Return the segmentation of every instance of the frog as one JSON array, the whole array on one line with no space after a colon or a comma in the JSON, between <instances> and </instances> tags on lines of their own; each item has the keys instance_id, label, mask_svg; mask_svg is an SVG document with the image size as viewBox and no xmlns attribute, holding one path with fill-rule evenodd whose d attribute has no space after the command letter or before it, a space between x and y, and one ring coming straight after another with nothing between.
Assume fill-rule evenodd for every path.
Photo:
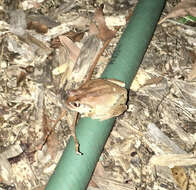
<instances>
[{"instance_id":1,"label":"frog","mask_svg":"<svg viewBox=\"0 0 196 190\"><path fill-rule=\"evenodd\" d=\"M127 99L127 95L128 93L124 83L118 80L114 79L104 79L98 78L100 79L93 79L89 80L77 89L70 90L67 99L65 103L67 108L73 111L79 112L81 115L81 117L89 117L93 119L97 119L101 121L109 119L120 115L126 111L127 109L127 104L126 106Z\"/></svg>"}]
</instances>

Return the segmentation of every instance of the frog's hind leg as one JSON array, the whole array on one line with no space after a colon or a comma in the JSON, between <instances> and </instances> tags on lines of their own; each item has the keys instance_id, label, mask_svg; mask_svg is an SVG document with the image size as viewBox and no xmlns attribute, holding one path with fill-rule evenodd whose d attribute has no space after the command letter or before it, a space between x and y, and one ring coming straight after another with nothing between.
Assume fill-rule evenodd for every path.
<instances>
[{"instance_id":1,"label":"frog's hind leg","mask_svg":"<svg viewBox=\"0 0 196 190\"><path fill-rule=\"evenodd\" d=\"M113 112L114 117L117 116L121 115L123 113L127 110L127 105L123 105L125 104L121 105L120 105L117 107L116 108Z\"/></svg>"},{"instance_id":2,"label":"frog's hind leg","mask_svg":"<svg viewBox=\"0 0 196 190\"><path fill-rule=\"evenodd\" d=\"M116 117L120 115L127 110L127 105L120 105L117 107L116 108L113 112L112 115L112 117L111 116L111 114L107 114L107 115L100 117L103 118L99 120L101 121L106 120L114 117ZM98 118L93 118L96 119Z\"/></svg>"}]
</instances>

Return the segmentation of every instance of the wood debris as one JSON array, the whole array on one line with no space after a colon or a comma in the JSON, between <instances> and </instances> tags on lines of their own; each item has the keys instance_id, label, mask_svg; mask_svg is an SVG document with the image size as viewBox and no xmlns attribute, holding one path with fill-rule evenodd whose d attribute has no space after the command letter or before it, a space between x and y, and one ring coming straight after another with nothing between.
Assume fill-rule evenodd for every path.
<instances>
[{"instance_id":1,"label":"wood debris","mask_svg":"<svg viewBox=\"0 0 196 190\"><path fill-rule=\"evenodd\" d=\"M104 1L104 7L100 8L100 1L64 1L27 0L23 1L0 1L0 70L0 127L0 190L16 190L20 189L31 190L44 189L60 158L71 134L68 124L72 123L73 112L66 112L66 117L57 122L54 128L51 128L61 112L64 108L64 100L68 91L79 86L89 74L93 74L93 78L98 78L106 66L125 26L126 18L133 9L136 1ZM144 58L137 76L131 88L128 104L129 108L124 115L119 117L108 140L88 189L118 190L139 189L182 190L186 189L195 190L196 184L195 153L196 134L195 57L189 53L195 51L195 27L177 23L173 22L165 22L158 26ZM165 19L184 15L188 13L194 15L195 3L191 0L184 0L174 8L174 11L168 14ZM165 16L171 9L174 2L169 0L164 11Z\"/></svg>"}]
</instances>

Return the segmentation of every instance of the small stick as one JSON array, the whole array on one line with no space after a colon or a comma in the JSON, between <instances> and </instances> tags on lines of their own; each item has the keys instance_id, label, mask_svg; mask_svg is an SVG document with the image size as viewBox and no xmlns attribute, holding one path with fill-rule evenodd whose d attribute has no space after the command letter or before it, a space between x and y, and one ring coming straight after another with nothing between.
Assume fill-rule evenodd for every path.
<instances>
[{"instance_id":1,"label":"small stick","mask_svg":"<svg viewBox=\"0 0 196 190\"><path fill-rule=\"evenodd\" d=\"M67 111L67 109L64 109L58 117L55 122L52 128L55 128L58 122L66 115Z\"/></svg>"},{"instance_id":2,"label":"small stick","mask_svg":"<svg viewBox=\"0 0 196 190\"><path fill-rule=\"evenodd\" d=\"M54 131L54 129L59 121L66 115L67 111L68 110L64 109L59 116L55 121L55 122L53 126L45 137L42 144L38 149L41 150L46 143L49 137Z\"/></svg>"}]
</instances>

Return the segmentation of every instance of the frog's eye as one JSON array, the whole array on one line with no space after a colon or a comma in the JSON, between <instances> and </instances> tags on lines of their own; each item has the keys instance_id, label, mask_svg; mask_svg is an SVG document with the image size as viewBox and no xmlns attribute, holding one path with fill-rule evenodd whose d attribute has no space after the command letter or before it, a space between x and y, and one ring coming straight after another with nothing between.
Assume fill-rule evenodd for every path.
<instances>
[{"instance_id":1,"label":"frog's eye","mask_svg":"<svg viewBox=\"0 0 196 190\"><path fill-rule=\"evenodd\" d=\"M80 105L80 103L78 102L74 102L72 103L74 107L79 107Z\"/></svg>"}]
</instances>

